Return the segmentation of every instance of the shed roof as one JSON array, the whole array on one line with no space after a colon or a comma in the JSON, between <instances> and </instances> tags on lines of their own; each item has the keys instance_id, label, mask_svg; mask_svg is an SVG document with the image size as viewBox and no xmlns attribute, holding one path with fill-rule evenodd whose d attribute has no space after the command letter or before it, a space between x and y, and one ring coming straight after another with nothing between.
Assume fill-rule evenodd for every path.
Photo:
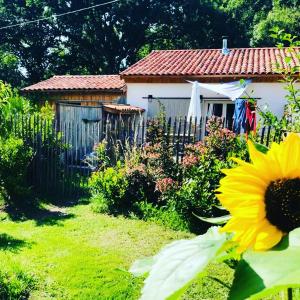
<instances>
[{"instance_id":1,"label":"shed roof","mask_svg":"<svg viewBox=\"0 0 300 300\"><path fill-rule=\"evenodd\" d=\"M138 107L130 105L118 104L107 104L103 105L105 111L112 113L129 114L133 114L142 113L146 110L145 109Z\"/></svg>"},{"instance_id":2,"label":"shed roof","mask_svg":"<svg viewBox=\"0 0 300 300\"><path fill-rule=\"evenodd\" d=\"M228 55L222 53L221 49L206 49L184 50L154 50L147 56L122 72L121 74L124 78L132 76L220 76L224 76L267 75L276 74L276 63L284 67L286 65L284 60L286 56L292 56L291 64L294 66L300 64L299 60L296 56L296 52L300 52L300 48L294 48L296 51L289 52L288 48L279 49L277 48L233 48Z\"/></svg>"},{"instance_id":3,"label":"shed roof","mask_svg":"<svg viewBox=\"0 0 300 300\"><path fill-rule=\"evenodd\" d=\"M119 75L65 75L61 76L54 76L44 81L39 82L30 86L24 88L21 90L27 92L36 91L40 91L44 92L51 91L61 91L82 90L105 91L119 91L121 92L125 90L125 83L123 79L121 79Z\"/></svg>"}]
</instances>

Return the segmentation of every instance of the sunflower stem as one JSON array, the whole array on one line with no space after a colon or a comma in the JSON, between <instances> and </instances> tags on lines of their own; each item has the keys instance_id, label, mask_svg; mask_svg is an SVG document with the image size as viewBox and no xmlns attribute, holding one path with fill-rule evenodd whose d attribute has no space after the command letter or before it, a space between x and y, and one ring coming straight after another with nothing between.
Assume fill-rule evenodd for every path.
<instances>
[{"instance_id":1,"label":"sunflower stem","mask_svg":"<svg viewBox=\"0 0 300 300\"><path fill-rule=\"evenodd\" d=\"M288 296L288 300L292 300L293 298L293 292L292 288L288 288L287 291Z\"/></svg>"}]
</instances>

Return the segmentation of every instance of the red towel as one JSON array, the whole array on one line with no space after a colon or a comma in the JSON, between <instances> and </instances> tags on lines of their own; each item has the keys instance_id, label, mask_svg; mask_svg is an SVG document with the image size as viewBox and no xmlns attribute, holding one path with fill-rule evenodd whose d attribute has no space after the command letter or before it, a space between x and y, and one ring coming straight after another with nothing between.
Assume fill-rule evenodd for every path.
<instances>
[{"instance_id":1,"label":"red towel","mask_svg":"<svg viewBox=\"0 0 300 300\"><path fill-rule=\"evenodd\" d=\"M246 130L248 134L251 131L256 131L256 117L255 104L248 102L246 102Z\"/></svg>"}]
</instances>

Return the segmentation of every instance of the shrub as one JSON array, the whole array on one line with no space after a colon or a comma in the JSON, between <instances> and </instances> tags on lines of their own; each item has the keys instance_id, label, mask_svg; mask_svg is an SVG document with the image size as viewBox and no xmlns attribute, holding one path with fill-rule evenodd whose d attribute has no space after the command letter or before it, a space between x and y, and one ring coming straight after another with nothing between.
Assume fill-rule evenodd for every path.
<instances>
[{"instance_id":1,"label":"shrub","mask_svg":"<svg viewBox=\"0 0 300 300\"><path fill-rule=\"evenodd\" d=\"M176 178L179 172L178 165L174 160L172 151L172 147L169 145L167 141L164 141L160 143L151 144L153 143L146 144L141 155L142 161L147 167L149 174L151 174L155 180L166 177Z\"/></svg>"},{"instance_id":2,"label":"shrub","mask_svg":"<svg viewBox=\"0 0 300 300\"><path fill-rule=\"evenodd\" d=\"M126 178L128 183L127 190L127 197L133 202L137 202L145 200L148 202L156 203L158 199L159 194L155 191L155 181L152 175L149 171L146 165L142 163L137 165L130 168L126 167Z\"/></svg>"},{"instance_id":3,"label":"shrub","mask_svg":"<svg viewBox=\"0 0 300 300\"><path fill-rule=\"evenodd\" d=\"M157 204L162 193L156 189L156 184L159 179L176 177L178 166L174 161L169 147L165 142L154 144L147 144L143 149L133 146L128 143L125 144L120 151L120 144L112 145L117 148L114 152L122 153L116 166L109 158L106 151L105 143L98 144L95 149L96 159L98 163L97 171L92 176L89 185L92 196L94 210L110 212L111 213L129 212L133 210L134 203L144 201L151 203Z\"/></svg>"},{"instance_id":4,"label":"shrub","mask_svg":"<svg viewBox=\"0 0 300 300\"><path fill-rule=\"evenodd\" d=\"M119 211L126 211L130 206L129 199L125 197L127 189L128 183L125 176L125 170L119 162L116 167L109 167L103 170L98 171L93 173L89 181L89 187L95 201L99 204L102 209L106 209L110 212L115 213Z\"/></svg>"},{"instance_id":5,"label":"shrub","mask_svg":"<svg viewBox=\"0 0 300 300\"><path fill-rule=\"evenodd\" d=\"M100 169L104 169L109 166L111 165L110 159L106 152L107 147L107 143L106 140L103 140L103 141L96 145L95 145L94 149L95 153L95 156L97 160L98 168Z\"/></svg>"},{"instance_id":6,"label":"shrub","mask_svg":"<svg viewBox=\"0 0 300 300\"><path fill-rule=\"evenodd\" d=\"M10 137L8 139L4 139L0 137L0 182L2 182L2 192L0 192L9 204L19 204L20 200L25 198L29 194L29 190L26 179L28 165L33 155L32 150L30 147L24 145L24 143L21 139Z\"/></svg>"},{"instance_id":7,"label":"shrub","mask_svg":"<svg viewBox=\"0 0 300 300\"><path fill-rule=\"evenodd\" d=\"M61 167L62 158L61 154L61 150L67 146L63 144L62 134L54 134L55 127L53 123L54 115L52 107L47 103L40 109L30 103L30 101L18 94L17 90L13 89L8 85L0 81L0 186L0 197L4 199L6 203L22 209L27 207L20 207L20 204L25 204L29 200L32 202L33 197L29 197L29 192L38 191L30 187L41 187L49 178L41 178L48 175L49 165L56 165L55 170L56 174L52 177L61 178L64 171ZM53 153L52 158L48 153ZM36 170L40 170L38 176ZM32 151L33 148L39 151Z\"/></svg>"},{"instance_id":8,"label":"shrub","mask_svg":"<svg viewBox=\"0 0 300 300\"><path fill-rule=\"evenodd\" d=\"M224 128L222 124L223 120L221 118L213 116L207 123L206 128L208 135L204 140L205 150L219 159L225 161L231 156L238 156L244 158L247 154L247 148L245 140L237 135L228 129Z\"/></svg>"},{"instance_id":9,"label":"shrub","mask_svg":"<svg viewBox=\"0 0 300 300\"><path fill-rule=\"evenodd\" d=\"M216 207L219 203L215 195L215 191L219 184L220 179L223 177L221 169L229 167L233 164L233 162L227 161L223 161L210 154L207 154L200 157L198 162L192 165L190 164L184 166L182 185L176 194L176 209L182 216L182 218L188 221L190 230L197 232L204 232L207 228L207 224L200 221L196 216L211 217L219 215L220 211Z\"/></svg>"},{"instance_id":10,"label":"shrub","mask_svg":"<svg viewBox=\"0 0 300 300\"><path fill-rule=\"evenodd\" d=\"M175 206L174 202L170 202L164 206L160 206L144 201L135 204L134 210L136 215L141 219L147 221L151 221L164 226L171 229L176 230L189 231L189 223L181 217L183 216L179 214Z\"/></svg>"},{"instance_id":11,"label":"shrub","mask_svg":"<svg viewBox=\"0 0 300 300\"><path fill-rule=\"evenodd\" d=\"M182 171L182 175L180 187L175 196L176 209L182 216L182 218L188 221L190 230L197 232L203 232L207 230L208 224L199 220L198 216L208 217L219 216L222 212L216 208L219 203L215 195L215 192L223 175L221 171L224 168L229 168L235 163L229 158L233 156L248 159L248 153L246 141L237 136L229 130L222 128L222 119L217 117L213 117L208 121L206 129L208 133L203 142L199 142L193 145L186 145L185 154L181 163Z\"/></svg>"},{"instance_id":12,"label":"shrub","mask_svg":"<svg viewBox=\"0 0 300 300\"><path fill-rule=\"evenodd\" d=\"M0 178L0 208L5 205L7 197L8 197L7 194L7 193L4 187L3 182Z\"/></svg>"},{"instance_id":13,"label":"shrub","mask_svg":"<svg viewBox=\"0 0 300 300\"><path fill-rule=\"evenodd\" d=\"M17 114L27 114L33 111L33 108L29 101L23 97L19 95L19 94L15 88L14 90L11 86L0 81L0 116L1 120L8 119L12 116L16 115Z\"/></svg>"},{"instance_id":14,"label":"shrub","mask_svg":"<svg viewBox=\"0 0 300 300\"><path fill-rule=\"evenodd\" d=\"M13 269L15 270L10 271L6 271L0 270L0 299L13 299L11 300L18 299L28 299L32 290L33 290L35 286L35 282L34 278L30 275L25 273L18 268Z\"/></svg>"},{"instance_id":15,"label":"shrub","mask_svg":"<svg viewBox=\"0 0 300 300\"><path fill-rule=\"evenodd\" d=\"M149 120L147 120L147 136L146 134L147 139L146 142L150 144L158 144L162 142L165 138L164 133L165 133L164 129L166 120L166 113L165 106L158 99L159 109L159 113L157 117Z\"/></svg>"},{"instance_id":16,"label":"shrub","mask_svg":"<svg viewBox=\"0 0 300 300\"><path fill-rule=\"evenodd\" d=\"M102 193L94 193L91 198L92 208L93 211L97 213L109 213L110 211L109 200L105 197L104 193L100 192Z\"/></svg>"},{"instance_id":17,"label":"shrub","mask_svg":"<svg viewBox=\"0 0 300 300\"><path fill-rule=\"evenodd\" d=\"M103 163L98 167L99 171L94 173L90 181L90 189L92 194L93 210L100 212L135 214L144 220L152 220L166 224L174 229L189 229L196 232L201 232L207 229L207 224L199 220L195 215L206 217L219 216L221 211L216 208L218 204L214 191L217 187L222 176L221 169L232 166L233 162L227 159L231 156L238 156L244 158L247 154L246 143L229 130L223 129L221 119L214 117L209 122L207 128L208 135L203 142L185 146L185 154L181 164L176 163L174 159L172 149L165 135L161 134L159 123L152 125L153 142L149 141L141 150L135 146L125 145L121 159L115 167L107 158L104 145L99 146L99 162Z\"/></svg>"}]
</instances>

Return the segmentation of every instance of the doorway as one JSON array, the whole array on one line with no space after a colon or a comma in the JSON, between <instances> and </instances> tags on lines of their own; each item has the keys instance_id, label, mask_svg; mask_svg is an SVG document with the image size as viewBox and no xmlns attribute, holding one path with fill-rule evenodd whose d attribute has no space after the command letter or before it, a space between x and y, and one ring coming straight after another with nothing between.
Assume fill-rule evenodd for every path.
<instances>
[{"instance_id":1,"label":"doorway","mask_svg":"<svg viewBox=\"0 0 300 300\"><path fill-rule=\"evenodd\" d=\"M207 100L205 101L204 102L204 116L207 118L211 118L209 117L215 116L223 118L224 122L224 127L228 128L228 129L232 130L233 121L234 109L234 102L230 100Z\"/></svg>"}]
</instances>

